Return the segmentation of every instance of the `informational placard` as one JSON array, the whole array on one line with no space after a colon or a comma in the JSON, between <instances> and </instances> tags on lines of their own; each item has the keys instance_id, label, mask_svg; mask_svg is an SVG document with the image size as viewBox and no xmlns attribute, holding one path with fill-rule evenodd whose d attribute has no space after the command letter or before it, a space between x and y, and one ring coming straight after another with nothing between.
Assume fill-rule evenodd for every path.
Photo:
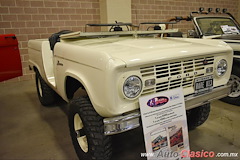
<instances>
[{"instance_id":1,"label":"informational placard","mask_svg":"<svg viewBox=\"0 0 240 160\"><path fill-rule=\"evenodd\" d=\"M224 34L239 34L239 31L236 26L235 26L221 25L221 28Z\"/></svg>"},{"instance_id":2,"label":"informational placard","mask_svg":"<svg viewBox=\"0 0 240 160\"><path fill-rule=\"evenodd\" d=\"M145 142L147 157L148 160L178 160L182 159L186 160L191 158L186 158L181 156L182 150L189 150L189 146L188 131L187 126L185 105L183 92L183 88L177 88L172 90L161 92L155 94L144 96L139 99L142 120Z\"/></svg>"}]
</instances>

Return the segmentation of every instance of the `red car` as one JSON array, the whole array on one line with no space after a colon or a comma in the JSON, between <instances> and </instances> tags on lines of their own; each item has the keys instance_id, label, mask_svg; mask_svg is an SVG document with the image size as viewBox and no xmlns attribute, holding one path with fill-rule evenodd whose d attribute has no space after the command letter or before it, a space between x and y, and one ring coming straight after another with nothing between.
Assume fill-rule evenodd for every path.
<instances>
[{"instance_id":1,"label":"red car","mask_svg":"<svg viewBox=\"0 0 240 160\"><path fill-rule=\"evenodd\" d=\"M18 46L18 41L15 35L13 34L2 34L4 35L0 35L0 82L13 78L20 76L22 76L22 67L19 49Z\"/></svg>"}]
</instances>

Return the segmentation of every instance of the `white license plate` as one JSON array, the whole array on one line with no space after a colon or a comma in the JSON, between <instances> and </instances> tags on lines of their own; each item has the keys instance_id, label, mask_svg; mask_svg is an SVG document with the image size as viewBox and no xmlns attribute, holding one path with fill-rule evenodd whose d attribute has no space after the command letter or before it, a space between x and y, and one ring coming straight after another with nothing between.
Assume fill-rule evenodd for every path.
<instances>
[{"instance_id":1,"label":"white license plate","mask_svg":"<svg viewBox=\"0 0 240 160\"><path fill-rule=\"evenodd\" d=\"M210 92L213 88L213 75L209 75L204 77L199 77L194 80L194 86L195 94L199 95L200 94L207 93L205 92Z\"/></svg>"}]
</instances>

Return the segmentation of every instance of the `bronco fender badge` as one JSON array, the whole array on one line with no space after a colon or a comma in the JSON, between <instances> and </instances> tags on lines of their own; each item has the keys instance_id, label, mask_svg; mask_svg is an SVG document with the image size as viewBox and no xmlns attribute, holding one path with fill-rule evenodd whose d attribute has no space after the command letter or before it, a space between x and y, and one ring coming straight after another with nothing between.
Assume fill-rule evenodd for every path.
<instances>
[{"instance_id":1,"label":"bronco fender badge","mask_svg":"<svg viewBox=\"0 0 240 160\"><path fill-rule=\"evenodd\" d=\"M159 96L161 97L155 97L149 100L148 99L147 105L150 107L159 107L165 104L169 101L169 98L164 96Z\"/></svg>"}]
</instances>

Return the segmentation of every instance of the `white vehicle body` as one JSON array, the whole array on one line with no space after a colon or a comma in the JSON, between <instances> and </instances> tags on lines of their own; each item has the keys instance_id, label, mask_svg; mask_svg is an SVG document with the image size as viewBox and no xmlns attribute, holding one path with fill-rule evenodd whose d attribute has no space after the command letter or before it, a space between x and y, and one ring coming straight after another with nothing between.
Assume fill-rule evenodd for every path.
<instances>
[{"instance_id":1,"label":"white vehicle body","mask_svg":"<svg viewBox=\"0 0 240 160\"><path fill-rule=\"evenodd\" d=\"M59 95L67 102L71 99L73 94L69 88L73 83L68 82L78 82L86 91L96 112L103 117L105 117L104 121L106 130L104 134L113 134L125 131L132 128L126 125L119 129L113 129L112 126L119 122L124 121L128 118L132 119L133 128L139 126L139 116L140 118L138 98L141 96L175 88L182 87L184 92L186 103L186 110L191 109L216 99L222 98L230 93L231 88L227 83L230 77L233 53L231 47L222 41L218 41L195 39L181 39L153 37L129 36L120 37L114 36L99 38L91 38L81 37L81 32L70 34L61 35L61 41L55 44L54 51L50 50L50 45L47 39L30 40L28 44L30 59L30 67L38 71L45 82ZM123 91L123 85L127 78L133 75L139 77L142 83L142 89L139 95L133 98L126 97ZM199 77L204 77L212 74L213 80L213 87L211 91L199 95L195 95L194 80ZM218 76L217 65L221 59L225 59L227 63L227 72L222 76ZM153 79L153 84L147 85L145 81Z\"/></svg>"}]
</instances>

